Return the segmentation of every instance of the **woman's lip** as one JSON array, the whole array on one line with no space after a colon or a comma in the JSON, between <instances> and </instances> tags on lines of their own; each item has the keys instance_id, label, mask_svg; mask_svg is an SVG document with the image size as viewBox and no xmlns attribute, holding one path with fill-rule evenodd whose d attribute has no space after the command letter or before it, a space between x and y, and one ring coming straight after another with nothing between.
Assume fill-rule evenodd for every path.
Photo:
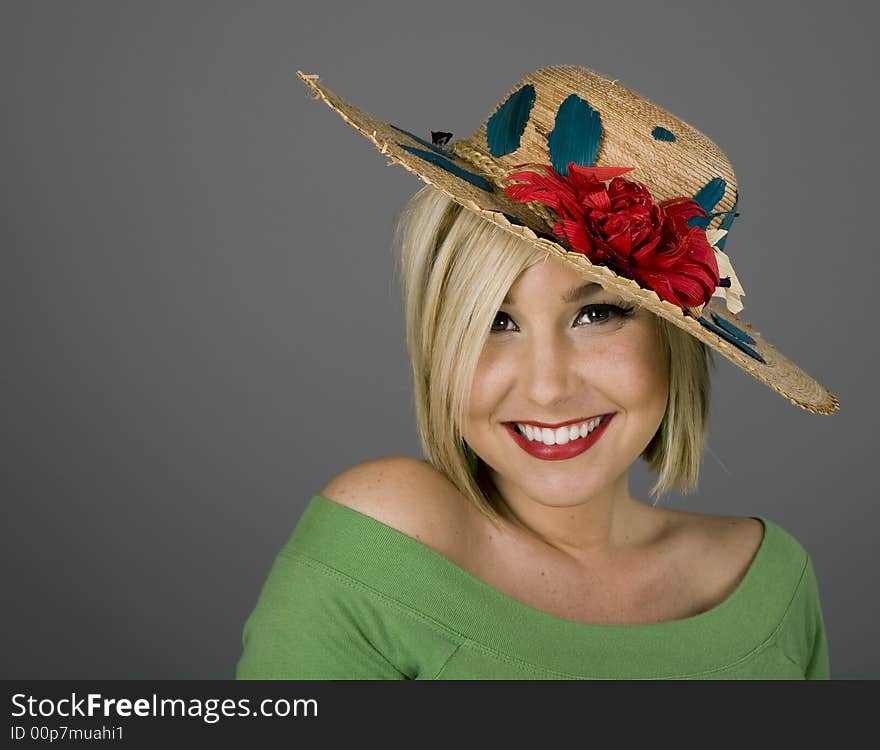
<instances>
[{"instance_id":1,"label":"woman's lip","mask_svg":"<svg viewBox=\"0 0 880 750\"><path fill-rule=\"evenodd\" d=\"M505 423L505 426L518 446L532 456L544 460L564 460L572 458L584 452L597 442L613 418L614 412L604 418L596 428L585 437L572 440L563 445L546 445L540 441L530 441L524 436L518 433L514 423Z\"/></svg>"},{"instance_id":2,"label":"woman's lip","mask_svg":"<svg viewBox=\"0 0 880 750\"><path fill-rule=\"evenodd\" d=\"M532 421L513 421L505 422L505 424L513 425L518 424L525 424L544 428L557 429L561 427L590 421L599 417L605 417L610 416L607 414L600 414L589 417L578 418L560 423L548 423Z\"/></svg>"}]
</instances>

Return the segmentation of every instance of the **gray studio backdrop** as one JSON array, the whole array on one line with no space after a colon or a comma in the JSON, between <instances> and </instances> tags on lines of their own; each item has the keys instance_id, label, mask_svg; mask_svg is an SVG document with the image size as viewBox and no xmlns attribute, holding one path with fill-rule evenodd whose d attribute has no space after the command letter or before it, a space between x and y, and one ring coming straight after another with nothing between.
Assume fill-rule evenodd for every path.
<instances>
[{"instance_id":1,"label":"gray studio backdrop","mask_svg":"<svg viewBox=\"0 0 880 750\"><path fill-rule=\"evenodd\" d=\"M518 78L543 64L580 64L619 79L710 135L731 158L740 180L741 214L727 247L746 291L744 316L777 347L839 396L843 408L831 418L802 411L719 356L711 436L698 493L664 499L669 506L710 513L768 516L796 536L813 556L826 620L833 678L866 678L880 675L877 639L876 373L877 189L876 19L869 3L388 2L3 2L0 17L0 75L2 79L3 491L3 678L227 678L233 675L243 624L269 568L309 498L342 469L369 458L395 454L418 455L399 292L391 271L390 232L395 212L422 185L309 94L294 72L318 73L330 88L384 119L424 136L433 129L468 136ZM651 478L640 467L631 478L634 495L646 499Z\"/></svg>"}]
</instances>

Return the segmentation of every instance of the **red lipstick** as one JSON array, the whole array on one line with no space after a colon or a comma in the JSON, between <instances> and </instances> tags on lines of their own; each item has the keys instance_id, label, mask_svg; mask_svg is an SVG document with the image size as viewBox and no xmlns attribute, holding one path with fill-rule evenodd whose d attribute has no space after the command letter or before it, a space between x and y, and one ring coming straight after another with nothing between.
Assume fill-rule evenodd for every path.
<instances>
[{"instance_id":1,"label":"red lipstick","mask_svg":"<svg viewBox=\"0 0 880 750\"><path fill-rule=\"evenodd\" d=\"M524 451L537 458L544 460L564 460L572 458L588 450L601 436L615 414L602 415L602 420L598 426L584 438L577 438L562 445L547 445L540 441L531 441L517 431L514 423L505 423L505 426L515 441ZM574 420L570 422L557 425L558 427L587 420Z\"/></svg>"}]
</instances>

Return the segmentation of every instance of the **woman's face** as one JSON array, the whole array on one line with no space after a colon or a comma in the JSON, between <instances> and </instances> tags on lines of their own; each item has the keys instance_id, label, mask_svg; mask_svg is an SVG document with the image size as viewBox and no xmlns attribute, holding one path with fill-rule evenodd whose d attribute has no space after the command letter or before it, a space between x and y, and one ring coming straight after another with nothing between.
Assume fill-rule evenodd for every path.
<instances>
[{"instance_id":1,"label":"woman's face","mask_svg":"<svg viewBox=\"0 0 880 750\"><path fill-rule=\"evenodd\" d=\"M556 507L577 505L603 492L613 497L626 487L628 468L642 453L658 429L668 403L669 353L661 344L654 316L594 284L590 285L564 263L552 257L525 270L513 284L492 325L479 360L472 385L468 416L462 431L465 441L489 467L495 485L507 502L533 502ZM517 434L513 423L546 423L552 427L532 429L532 441ZM586 433L600 415L604 419L593 432Z\"/></svg>"}]
</instances>

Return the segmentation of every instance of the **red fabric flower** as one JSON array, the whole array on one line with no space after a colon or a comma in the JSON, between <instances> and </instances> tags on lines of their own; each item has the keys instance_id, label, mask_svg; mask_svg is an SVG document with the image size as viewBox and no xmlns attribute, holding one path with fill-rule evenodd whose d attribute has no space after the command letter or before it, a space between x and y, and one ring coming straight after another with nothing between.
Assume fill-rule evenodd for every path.
<instances>
[{"instance_id":1,"label":"red fabric flower","mask_svg":"<svg viewBox=\"0 0 880 750\"><path fill-rule=\"evenodd\" d=\"M553 228L554 234L567 240L572 250L585 254L593 263L605 265L620 275L633 279L642 287L651 289L661 298L683 308L700 306L708 302L721 281L714 250L708 242L704 228L687 226L688 220L694 216L707 217L705 211L691 198L683 197L655 203L646 187L639 183L621 178L633 167L582 167L573 162L568 165L568 177L563 177L548 165L522 164L515 167L536 166L546 170L546 175L528 171L510 173L507 182L518 180L503 190L513 200L524 203L537 201L554 210L560 218Z\"/></svg>"}]
</instances>

